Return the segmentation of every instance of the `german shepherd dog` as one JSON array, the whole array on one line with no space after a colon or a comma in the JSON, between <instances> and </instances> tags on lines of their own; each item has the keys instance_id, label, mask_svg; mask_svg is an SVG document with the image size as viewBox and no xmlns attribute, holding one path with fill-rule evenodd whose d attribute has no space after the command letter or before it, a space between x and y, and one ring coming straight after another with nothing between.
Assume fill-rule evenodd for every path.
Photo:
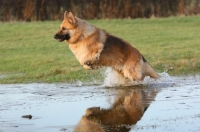
<instances>
[{"instance_id":1,"label":"german shepherd dog","mask_svg":"<svg viewBox=\"0 0 200 132\"><path fill-rule=\"evenodd\" d=\"M105 66L110 67L125 78L127 78L131 80L135 80L142 81L146 75L156 79L160 77L153 69L139 51L135 48L129 43L113 35L111 35L104 30L100 29L77 17L76 17L70 12L65 11L63 21L60 26L60 30L53 37L60 42L65 40L69 45L69 47L76 57L82 66L86 69L96 69L100 67Z\"/></svg>"}]
</instances>

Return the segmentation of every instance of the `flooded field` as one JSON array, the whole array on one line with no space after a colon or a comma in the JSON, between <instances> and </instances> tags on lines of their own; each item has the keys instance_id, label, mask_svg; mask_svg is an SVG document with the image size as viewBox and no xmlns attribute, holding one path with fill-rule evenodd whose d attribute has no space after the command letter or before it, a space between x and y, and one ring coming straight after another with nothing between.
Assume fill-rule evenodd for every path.
<instances>
[{"instance_id":1,"label":"flooded field","mask_svg":"<svg viewBox=\"0 0 200 132\"><path fill-rule=\"evenodd\" d=\"M0 85L0 132L69 132L73 131L80 132L104 132L102 131L109 132L133 132L137 131L142 132L170 132L189 132L200 132L200 76L172 77L166 75L161 79L156 81L152 80L146 80L144 83L133 86L126 87L121 86L109 88L102 85L94 85L82 84L80 81L74 84L60 83L44 84L46 83L16 84L12 84Z\"/></svg>"}]
</instances>

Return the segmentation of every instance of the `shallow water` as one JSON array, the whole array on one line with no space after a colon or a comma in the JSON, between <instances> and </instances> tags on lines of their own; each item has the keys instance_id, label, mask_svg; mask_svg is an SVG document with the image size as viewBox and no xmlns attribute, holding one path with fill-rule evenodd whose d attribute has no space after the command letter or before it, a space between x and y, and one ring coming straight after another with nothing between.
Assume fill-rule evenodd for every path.
<instances>
[{"instance_id":1,"label":"shallow water","mask_svg":"<svg viewBox=\"0 0 200 132\"><path fill-rule=\"evenodd\" d=\"M57 83L49 84L42 83L20 84L16 84L0 85L0 132L52 132L61 131L70 132L75 130L78 131L116 131L123 132L134 131L147 132L154 131L158 132L165 131L179 132L177 131L186 132L190 131L195 132L200 132L200 76L172 77L165 75L162 79L155 81L146 79L144 83L135 86L125 87L115 87L109 88L102 85L91 85L89 86L80 82L76 84ZM32 119L22 118L23 115L32 115Z\"/></svg>"}]
</instances>

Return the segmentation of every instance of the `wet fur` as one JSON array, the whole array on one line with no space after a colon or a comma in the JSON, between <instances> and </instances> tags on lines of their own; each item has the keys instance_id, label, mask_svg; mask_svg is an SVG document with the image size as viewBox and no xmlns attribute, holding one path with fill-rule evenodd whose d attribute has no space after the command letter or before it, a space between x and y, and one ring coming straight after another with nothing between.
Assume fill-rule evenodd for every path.
<instances>
[{"instance_id":1,"label":"wet fur","mask_svg":"<svg viewBox=\"0 0 200 132\"><path fill-rule=\"evenodd\" d=\"M71 12L64 12L64 20L60 26L60 30L55 34L54 38L61 42L66 40L69 45L69 47L76 57L80 63L86 69L96 69L103 66L107 66L111 67L115 70L121 75L132 80L143 80L145 76L149 76L153 78L159 78L159 76L153 69L137 49L127 42L115 36L109 34L104 30L97 28L83 20L74 16Z\"/></svg>"}]
</instances>

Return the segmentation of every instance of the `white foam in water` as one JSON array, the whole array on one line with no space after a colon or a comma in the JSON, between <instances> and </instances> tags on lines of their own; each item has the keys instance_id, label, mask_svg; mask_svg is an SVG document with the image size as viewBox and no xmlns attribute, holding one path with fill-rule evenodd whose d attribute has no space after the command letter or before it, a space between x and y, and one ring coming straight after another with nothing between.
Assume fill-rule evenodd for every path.
<instances>
[{"instance_id":1,"label":"white foam in water","mask_svg":"<svg viewBox=\"0 0 200 132\"><path fill-rule=\"evenodd\" d=\"M169 75L167 72L160 73L158 74L162 77L160 79L154 80L156 79L152 79L149 77L144 77L146 78L142 81L132 81L128 79L126 79L116 72L117 71L112 70L112 68L107 68L107 70L105 72L104 86L108 87L123 86L131 86L135 85L144 84L146 85L147 84L158 82L168 81L172 81L173 80Z\"/></svg>"},{"instance_id":2,"label":"white foam in water","mask_svg":"<svg viewBox=\"0 0 200 132\"><path fill-rule=\"evenodd\" d=\"M136 85L141 83L137 81L132 81L128 79L125 78L119 74L111 68L107 68L107 71L106 69L105 74L104 85L107 87L123 86L131 86Z\"/></svg>"},{"instance_id":3,"label":"white foam in water","mask_svg":"<svg viewBox=\"0 0 200 132\"><path fill-rule=\"evenodd\" d=\"M111 87L125 85L126 83L126 79L121 76L116 72L113 70L111 69L113 68L107 68L106 72L105 70L105 74L104 85L107 87Z\"/></svg>"},{"instance_id":4,"label":"white foam in water","mask_svg":"<svg viewBox=\"0 0 200 132\"><path fill-rule=\"evenodd\" d=\"M77 86L81 87L83 84L80 80L77 80L76 82Z\"/></svg>"}]
</instances>

